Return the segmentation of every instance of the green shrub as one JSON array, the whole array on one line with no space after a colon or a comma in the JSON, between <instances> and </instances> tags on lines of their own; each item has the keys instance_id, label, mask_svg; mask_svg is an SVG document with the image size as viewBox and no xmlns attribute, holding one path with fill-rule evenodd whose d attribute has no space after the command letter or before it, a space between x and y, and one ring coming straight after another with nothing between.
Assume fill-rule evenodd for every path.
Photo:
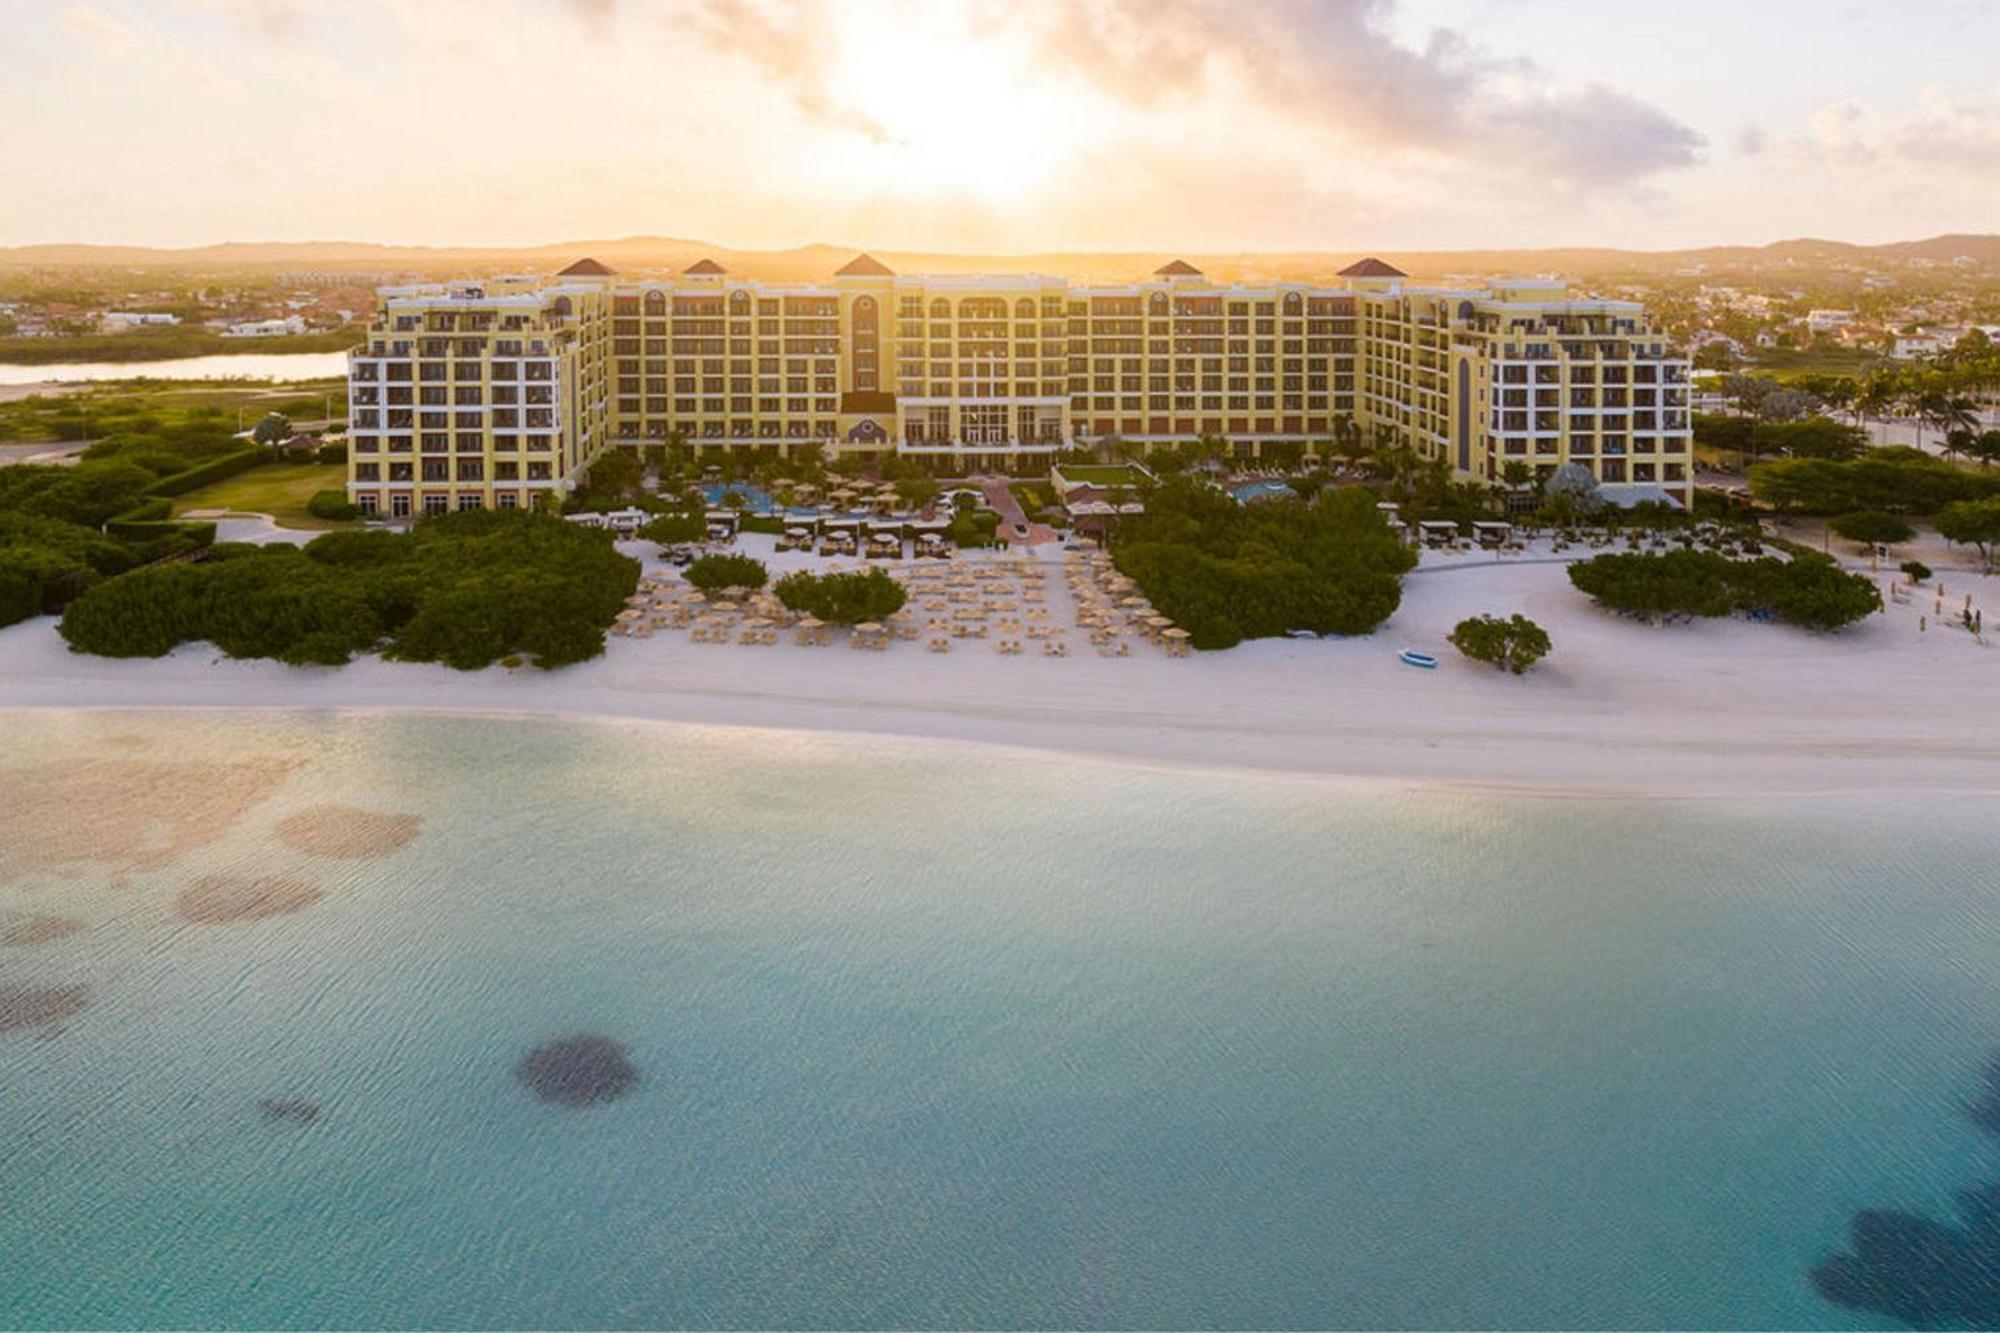
<instances>
[{"instance_id":1,"label":"green shrub","mask_svg":"<svg viewBox=\"0 0 2000 1333\"><path fill-rule=\"evenodd\" d=\"M0 549L0 627L10 625L41 613L44 582L49 576L48 565L55 559L51 553L23 548Z\"/></svg>"},{"instance_id":2,"label":"green shrub","mask_svg":"<svg viewBox=\"0 0 2000 1333\"><path fill-rule=\"evenodd\" d=\"M1517 613L1506 619L1485 615L1463 620L1456 625L1450 636L1450 642L1467 657L1519 675L1547 655L1551 647L1550 637L1544 629L1531 620Z\"/></svg>"},{"instance_id":3,"label":"green shrub","mask_svg":"<svg viewBox=\"0 0 2000 1333\"><path fill-rule=\"evenodd\" d=\"M1919 561L1913 560L1908 560L1901 563L1899 568L1913 583L1920 584L1927 581L1934 575L1931 568Z\"/></svg>"},{"instance_id":4,"label":"green shrub","mask_svg":"<svg viewBox=\"0 0 2000 1333\"><path fill-rule=\"evenodd\" d=\"M653 519L639 529L639 536L663 545L671 545L702 540L706 535L706 517L700 510L689 512L668 513Z\"/></svg>"},{"instance_id":5,"label":"green shrub","mask_svg":"<svg viewBox=\"0 0 2000 1333\"><path fill-rule=\"evenodd\" d=\"M31 514L94 528L139 503L156 483L153 474L142 467L117 458L105 461L83 462L69 468L26 464L0 469L0 510Z\"/></svg>"},{"instance_id":6,"label":"green shrub","mask_svg":"<svg viewBox=\"0 0 2000 1333\"><path fill-rule=\"evenodd\" d=\"M132 546L96 529L58 519L37 515L0 510L0 550L25 549L46 551L61 557L71 565L84 566L99 574L117 574L132 567L140 560Z\"/></svg>"},{"instance_id":7,"label":"green shrub","mask_svg":"<svg viewBox=\"0 0 2000 1333\"><path fill-rule=\"evenodd\" d=\"M119 520L106 524L107 534L132 543L146 545L177 536L186 538L189 549L212 544L217 527L213 521L127 521ZM158 558L150 555L146 558Z\"/></svg>"},{"instance_id":8,"label":"green shrub","mask_svg":"<svg viewBox=\"0 0 2000 1333\"><path fill-rule=\"evenodd\" d=\"M343 464L348 461L348 446L345 442L323 443L315 452L315 461L323 465Z\"/></svg>"},{"instance_id":9,"label":"green shrub","mask_svg":"<svg viewBox=\"0 0 2000 1333\"><path fill-rule=\"evenodd\" d=\"M247 448L215 458L191 468L158 479L150 488L152 494L162 496L178 496L213 481L237 475L269 460L270 455L263 449Z\"/></svg>"},{"instance_id":10,"label":"green shrub","mask_svg":"<svg viewBox=\"0 0 2000 1333\"><path fill-rule=\"evenodd\" d=\"M314 493L307 503L307 511L311 516L324 520L349 520L359 517L361 512L358 507L350 503L344 490L338 489L324 489Z\"/></svg>"},{"instance_id":11,"label":"green shrub","mask_svg":"<svg viewBox=\"0 0 2000 1333\"><path fill-rule=\"evenodd\" d=\"M110 523L143 522L164 520L172 517L173 501L163 496L150 496L114 518Z\"/></svg>"},{"instance_id":12,"label":"green shrub","mask_svg":"<svg viewBox=\"0 0 2000 1333\"><path fill-rule=\"evenodd\" d=\"M713 554L700 557L689 564L684 573L687 582L705 592L714 592L726 588L754 589L763 587L768 579L768 571L760 561L748 556L732 554Z\"/></svg>"}]
</instances>

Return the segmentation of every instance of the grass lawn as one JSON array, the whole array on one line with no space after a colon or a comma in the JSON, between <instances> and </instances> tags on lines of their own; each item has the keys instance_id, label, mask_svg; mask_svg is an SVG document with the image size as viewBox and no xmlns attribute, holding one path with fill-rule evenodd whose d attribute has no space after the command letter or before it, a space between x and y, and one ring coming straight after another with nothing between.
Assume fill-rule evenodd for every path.
<instances>
[{"instance_id":1,"label":"grass lawn","mask_svg":"<svg viewBox=\"0 0 2000 1333\"><path fill-rule=\"evenodd\" d=\"M1036 518L1043 509L1053 506L1056 502L1051 488L1047 483L1014 481L1009 483L1009 489L1030 518Z\"/></svg>"},{"instance_id":2,"label":"grass lawn","mask_svg":"<svg viewBox=\"0 0 2000 1333\"><path fill-rule=\"evenodd\" d=\"M1122 486L1136 486L1144 480L1144 474L1136 468L1126 464L1074 464L1064 463L1057 466L1067 482L1111 487Z\"/></svg>"},{"instance_id":3,"label":"grass lawn","mask_svg":"<svg viewBox=\"0 0 2000 1333\"><path fill-rule=\"evenodd\" d=\"M321 530L353 526L345 522L332 522L311 517L305 505L317 491L344 487L346 468L343 464L271 463L213 482L176 498L175 516L196 509L217 509L240 513L268 513L280 527L303 530Z\"/></svg>"}]
</instances>

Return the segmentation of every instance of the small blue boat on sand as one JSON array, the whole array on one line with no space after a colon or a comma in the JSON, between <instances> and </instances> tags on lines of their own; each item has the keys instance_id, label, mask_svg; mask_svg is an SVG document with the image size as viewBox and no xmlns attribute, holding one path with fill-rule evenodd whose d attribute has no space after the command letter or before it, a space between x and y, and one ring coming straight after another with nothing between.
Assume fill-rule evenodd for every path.
<instances>
[{"instance_id":1,"label":"small blue boat on sand","mask_svg":"<svg viewBox=\"0 0 2000 1333\"><path fill-rule=\"evenodd\" d=\"M1438 658L1431 654L1417 650L1407 648L1400 651L1398 655L1400 661L1408 665L1428 669L1435 669L1438 665Z\"/></svg>"}]
</instances>

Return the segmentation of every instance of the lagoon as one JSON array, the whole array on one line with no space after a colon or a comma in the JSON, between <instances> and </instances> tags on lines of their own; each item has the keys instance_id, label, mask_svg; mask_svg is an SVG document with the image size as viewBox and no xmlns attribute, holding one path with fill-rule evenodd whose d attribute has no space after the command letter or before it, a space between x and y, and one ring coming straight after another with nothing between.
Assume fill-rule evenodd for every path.
<instances>
[{"instance_id":1,"label":"lagoon","mask_svg":"<svg viewBox=\"0 0 2000 1333\"><path fill-rule=\"evenodd\" d=\"M1905 796L1670 800L1529 796L1097 760L959 743L646 723L362 713L0 713L0 923L62 917L73 931L0 950L0 986L87 987L76 1013L0 1033L0 1282L10 1326L641 1326L1896 1327L1893 1319L1825 1301L1808 1272L1843 1247L1857 1210L1898 1206L1950 1221L1954 1192L2000 1175L2000 1144L1965 1115L2000 1037L2000 933L1989 800ZM638 1078L623 1094L581 1106L539 1098L519 1073L537 1047L586 1034L619 1045Z\"/></svg>"},{"instance_id":2,"label":"lagoon","mask_svg":"<svg viewBox=\"0 0 2000 1333\"><path fill-rule=\"evenodd\" d=\"M61 383L117 381L144 378L162 380L247 380L292 381L317 378L344 378L346 374L346 352L331 352L227 354L138 362L86 362L31 364L0 363L0 387Z\"/></svg>"}]
</instances>

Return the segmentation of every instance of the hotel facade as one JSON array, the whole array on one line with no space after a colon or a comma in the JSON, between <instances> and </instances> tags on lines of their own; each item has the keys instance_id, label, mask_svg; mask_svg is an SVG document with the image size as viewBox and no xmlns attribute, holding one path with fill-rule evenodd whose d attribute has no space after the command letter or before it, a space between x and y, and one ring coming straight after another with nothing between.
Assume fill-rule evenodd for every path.
<instances>
[{"instance_id":1,"label":"hotel facade","mask_svg":"<svg viewBox=\"0 0 2000 1333\"><path fill-rule=\"evenodd\" d=\"M821 283L776 285L735 279L706 259L676 277L625 279L590 259L552 276L385 288L366 343L350 355L349 497L365 511L396 517L482 507L527 507L575 488L605 450L680 441L699 450L781 457L810 444L826 455L933 459L945 470L1011 470L1048 463L1060 449L1117 439L1149 448L1220 436L1238 459L1259 460L1276 446L1319 453L1342 438L1405 446L1448 463L1460 481L1502 482L1516 462L1541 475L1573 462L1631 498L1692 499L1688 365L1636 303L1573 298L1558 281L1508 281L1463 288L1413 285L1393 266L1365 259L1327 283L1217 284L1180 260L1129 286L1081 286L1053 276L900 276L864 254Z\"/></svg>"}]
</instances>

